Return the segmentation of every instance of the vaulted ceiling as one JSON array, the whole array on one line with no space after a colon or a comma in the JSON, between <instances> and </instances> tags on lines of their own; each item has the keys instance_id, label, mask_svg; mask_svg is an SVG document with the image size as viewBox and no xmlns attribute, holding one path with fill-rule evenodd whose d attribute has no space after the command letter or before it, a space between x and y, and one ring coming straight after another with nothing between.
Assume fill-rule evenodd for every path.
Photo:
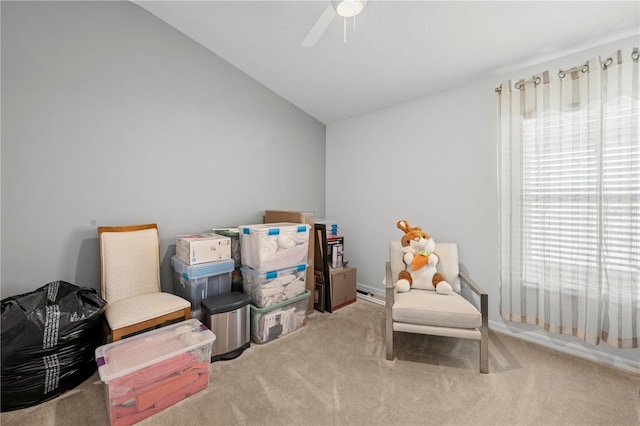
<instances>
[{"instance_id":1,"label":"vaulted ceiling","mask_svg":"<svg viewBox=\"0 0 640 426\"><path fill-rule=\"evenodd\" d=\"M140 6L183 33L320 121L327 124L366 113L480 79L495 77L515 69L622 38L640 34L640 1L367 1L363 12L356 17L354 31L352 18L345 20L334 14L329 1L282 1L133 1ZM318 40L309 47L301 45L318 20L328 25L311 32Z\"/></svg>"}]
</instances>

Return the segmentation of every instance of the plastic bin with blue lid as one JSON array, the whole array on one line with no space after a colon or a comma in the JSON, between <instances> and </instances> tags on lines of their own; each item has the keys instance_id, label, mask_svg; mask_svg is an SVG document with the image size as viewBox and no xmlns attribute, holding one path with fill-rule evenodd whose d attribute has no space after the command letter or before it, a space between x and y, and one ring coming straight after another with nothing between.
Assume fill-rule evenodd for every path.
<instances>
[{"instance_id":1,"label":"plastic bin with blue lid","mask_svg":"<svg viewBox=\"0 0 640 426\"><path fill-rule=\"evenodd\" d=\"M277 223L246 225L239 226L242 265L264 273L294 267L300 264L307 263L309 243L309 224L303 224L283 222Z\"/></svg>"},{"instance_id":2,"label":"plastic bin with blue lid","mask_svg":"<svg viewBox=\"0 0 640 426\"><path fill-rule=\"evenodd\" d=\"M173 271L174 285L174 293L179 296L191 302L191 317L203 321L203 313L201 309L201 301L213 296L227 293L231 291L232 273L234 270L235 264L233 259L228 259L194 265L187 265L179 256L172 256L171 261Z\"/></svg>"},{"instance_id":3,"label":"plastic bin with blue lid","mask_svg":"<svg viewBox=\"0 0 640 426\"><path fill-rule=\"evenodd\" d=\"M252 303L258 307L267 307L291 299L304 293L307 273L307 264L301 264L293 267L264 273L256 271L244 266L240 268L243 276L243 293L249 297Z\"/></svg>"}]
</instances>

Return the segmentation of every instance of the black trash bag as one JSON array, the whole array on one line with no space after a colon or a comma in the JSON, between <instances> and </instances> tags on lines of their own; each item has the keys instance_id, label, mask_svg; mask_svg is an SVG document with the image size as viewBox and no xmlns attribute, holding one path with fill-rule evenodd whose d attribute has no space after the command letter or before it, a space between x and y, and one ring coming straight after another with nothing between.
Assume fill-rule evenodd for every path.
<instances>
[{"instance_id":1,"label":"black trash bag","mask_svg":"<svg viewBox=\"0 0 640 426\"><path fill-rule=\"evenodd\" d=\"M54 398L78 385L90 377L97 369L94 350L105 342L103 322L106 302L98 296L96 290L78 286L62 281L55 281L45 285L34 291L2 300L0 329L1 344L0 391L2 412L26 408Z\"/></svg>"}]
</instances>

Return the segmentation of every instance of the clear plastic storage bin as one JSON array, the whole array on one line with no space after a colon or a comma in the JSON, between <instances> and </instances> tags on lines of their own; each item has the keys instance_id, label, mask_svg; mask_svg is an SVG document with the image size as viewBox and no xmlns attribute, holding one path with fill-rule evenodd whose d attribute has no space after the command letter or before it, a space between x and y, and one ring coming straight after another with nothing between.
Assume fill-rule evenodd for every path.
<instances>
[{"instance_id":1,"label":"clear plastic storage bin","mask_svg":"<svg viewBox=\"0 0 640 426\"><path fill-rule=\"evenodd\" d=\"M252 303L258 307L267 307L291 299L304 293L307 271L307 264L302 264L295 267L280 270L261 273L244 266L240 268L243 276L243 290L244 294L248 295Z\"/></svg>"},{"instance_id":2,"label":"clear plastic storage bin","mask_svg":"<svg viewBox=\"0 0 640 426\"><path fill-rule=\"evenodd\" d=\"M266 224L244 225L239 227L240 235L240 242L242 265L261 272L268 272L293 267L300 264L307 263L310 226L306 224L288 223L284 222Z\"/></svg>"},{"instance_id":3,"label":"clear plastic storage bin","mask_svg":"<svg viewBox=\"0 0 640 426\"><path fill-rule=\"evenodd\" d=\"M212 345L216 338L214 334L198 320L191 319L120 340L97 348L95 354L100 379L106 383L107 391L105 392L111 425L131 425L164 409L207 387L209 379L209 370Z\"/></svg>"},{"instance_id":4,"label":"clear plastic storage bin","mask_svg":"<svg viewBox=\"0 0 640 426\"><path fill-rule=\"evenodd\" d=\"M253 305L250 306L251 314L251 339L257 343L265 343L290 333L307 324L307 312L308 298L311 292L306 289L304 293L294 298L266 308L260 308Z\"/></svg>"},{"instance_id":5,"label":"clear plastic storage bin","mask_svg":"<svg viewBox=\"0 0 640 426\"><path fill-rule=\"evenodd\" d=\"M203 317L201 309L201 301L213 296L227 293L231 291L232 275L234 268L234 260L230 259L205 263L197 265L187 265L182 259L177 256L171 258L174 280L174 293L179 296L191 302L191 317L202 321Z\"/></svg>"}]
</instances>

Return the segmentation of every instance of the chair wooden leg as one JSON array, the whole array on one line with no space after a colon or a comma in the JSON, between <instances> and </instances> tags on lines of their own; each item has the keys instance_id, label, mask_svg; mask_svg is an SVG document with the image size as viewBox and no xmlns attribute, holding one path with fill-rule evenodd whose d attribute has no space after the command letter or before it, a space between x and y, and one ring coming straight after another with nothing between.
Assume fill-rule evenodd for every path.
<instances>
[{"instance_id":1,"label":"chair wooden leg","mask_svg":"<svg viewBox=\"0 0 640 426\"><path fill-rule=\"evenodd\" d=\"M112 330L111 336L112 338L112 342L115 342L121 340L123 336L123 329L114 329L116 330Z\"/></svg>"},{"instance_id":2,"label":"chair wooden leg","mask_svg":"<svg viewBox=\"0 0 640 426\"><path fill-rule=\"evenodd\" d=\"M107 318L103 316L102 324L103 334L103 344L109 343L109 339L111 335L111 329L106 319Z\"/></svg>"}]
</instances>

